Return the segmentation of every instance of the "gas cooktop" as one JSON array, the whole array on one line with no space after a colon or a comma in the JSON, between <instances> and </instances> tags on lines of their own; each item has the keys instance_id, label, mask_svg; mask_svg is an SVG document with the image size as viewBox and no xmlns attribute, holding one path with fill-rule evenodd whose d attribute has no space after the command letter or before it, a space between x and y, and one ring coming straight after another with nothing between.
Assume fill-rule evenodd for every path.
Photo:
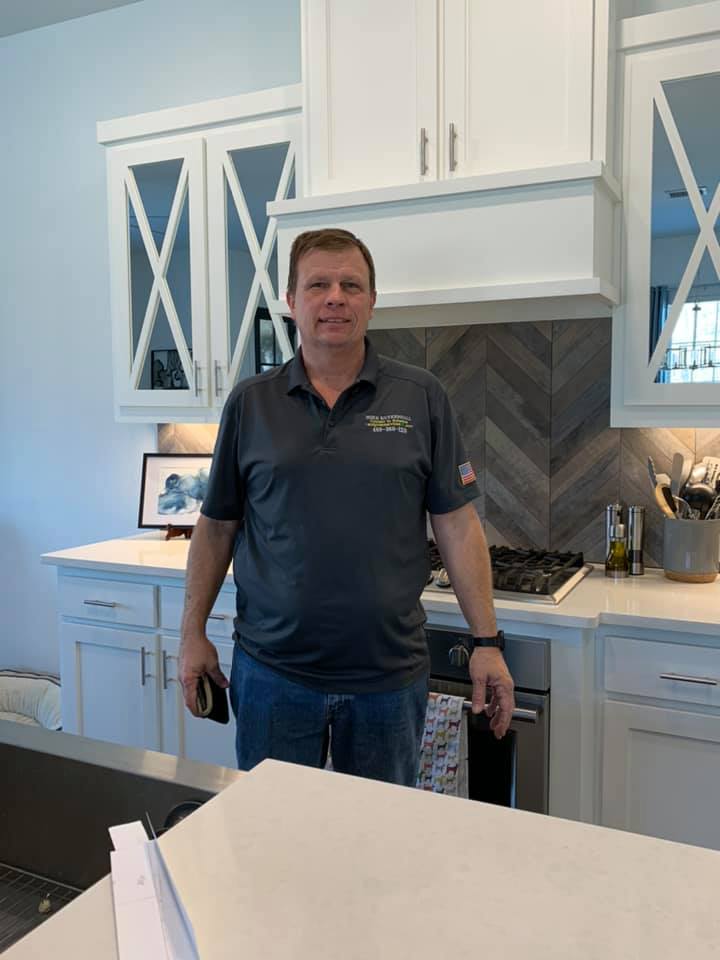
<instances>
[{"instance_id":1,"label":"gas cooktop","mask_svg":"<svg viewBox=\"0 0 720 960\"><path fill-rule=\"evenodd\" d=\"M497 598L553 604L559 603L593 568L585 563L582 553L561 552L545 550L515 549L503 546L490 546L490 553L493 581L493 596ZM426 589L443 593L452 593L452 587L436 544L428 540L432 570Z\"/></svg>"}]
</instances>

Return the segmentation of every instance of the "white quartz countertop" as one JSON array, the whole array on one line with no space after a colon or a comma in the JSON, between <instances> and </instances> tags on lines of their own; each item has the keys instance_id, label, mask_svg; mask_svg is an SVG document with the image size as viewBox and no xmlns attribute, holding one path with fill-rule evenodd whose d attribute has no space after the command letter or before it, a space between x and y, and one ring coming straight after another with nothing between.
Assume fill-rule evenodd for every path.
<instances>
[{"instance_id":1,"label":"white quartz countertop","mask_svg":"<svg viewBox=\"0 0 720 960\"><path fill-rule=\"evenodd\" d=\"M602 567L598 567L556 606L538 603L498 599L494 603L500 621L543 623L560 627L593 628L603 625L627 626L685 631L689 633L720 635L720 579L711 584L682 584L667 580L661 570L647 569L645 575L614 582L606 578ZM115 539L45 554L41 561L63 567L76 568L127 575L145 575L160 578L184 578L189 544L186 540L165 541L160 533ZM459 615L460 610L454 597L427 590L422 599L427 613ZM232 586L232 572L228 571L225 585Z\"/></svg>"},{"instance_id":2,"label":"white quartz countertop","mask_svg":"<svg viewBox=\"0 0 720 960\"><path fill-rule=\"evenodd\" d=\"M163 836L160 843L192 923L202 960L338 960L428 960L439 957L474 960L488 956L511 960L615 960L690 957L696 960L720 956L720 923L716 894L720 886L720 852L579 823L267 760ZM116 957L110 885L105 879L4 954L10 960L51 957L55 960L111 960Z\"/></svg>"}]
</instances>

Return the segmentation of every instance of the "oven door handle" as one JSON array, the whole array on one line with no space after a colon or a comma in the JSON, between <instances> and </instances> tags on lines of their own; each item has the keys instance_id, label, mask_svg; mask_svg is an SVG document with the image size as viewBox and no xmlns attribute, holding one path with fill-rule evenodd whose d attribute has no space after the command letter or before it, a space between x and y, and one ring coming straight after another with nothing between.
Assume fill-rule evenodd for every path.
<instances>
[{"instance_id":1,"label":"oven door handle","mask_svg":"<svg viewBox=\"0 0 720 960\"><path fill-rule=\"evenodd\" d=\"M520 708L516 708L513 712L512 719L532 723L537 723L539 719L539 711L535 710ZM468 700L463 700L463 711L470 712L472 708L472 702Z\"/></svg>"}]
</instances>

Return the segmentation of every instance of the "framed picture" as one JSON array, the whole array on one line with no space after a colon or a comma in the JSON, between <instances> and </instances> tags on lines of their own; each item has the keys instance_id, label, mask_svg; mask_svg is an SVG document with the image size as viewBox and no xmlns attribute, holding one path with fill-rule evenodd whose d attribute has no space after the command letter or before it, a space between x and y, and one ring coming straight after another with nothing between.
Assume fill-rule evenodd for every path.
<instances>
[{"instance_id":1,"label":"framed picture","mask_svg":"<svg viewBox=\"0 0 720 960\"><path fill-rule=\"evenodd\" d=\"M151 350L151 388L167 390L180 389L188 389L188 383L180 359L178 349L161 349Z\"/></svg>"},{"instance_id":2,"label":"framed picture","mask_svg":"<svg viewBox=\"0 0 720 960\"><path fill-rule=\"evenodd\" d=\"M192 526L196 524L207 489L212 456L195 454L163 454L145 453L143 459L138 527L143 528L165 528L169 524L179 527Z\"/></svg>"}]
</instances>

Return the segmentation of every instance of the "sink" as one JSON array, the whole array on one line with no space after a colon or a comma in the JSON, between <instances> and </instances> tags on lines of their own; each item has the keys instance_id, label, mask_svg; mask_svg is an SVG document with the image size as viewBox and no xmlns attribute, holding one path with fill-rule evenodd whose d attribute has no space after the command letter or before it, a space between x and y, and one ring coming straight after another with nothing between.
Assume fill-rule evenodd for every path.
<instances>
[{"instance_id":1,"label":"sink","mask_svg":"<svg viewBox=\"0 0 720 960\"><path fill-rule=\"evenodd\" d=\"M237 770L192 762L167 755L0 720L0 768L4 775L3 799L0 808L0 952L109 872L111 843L108 833L109 826L149 818L158 833L172 810L183 802L206 802L241 775Z\"/></svg>"}]
</instances>

